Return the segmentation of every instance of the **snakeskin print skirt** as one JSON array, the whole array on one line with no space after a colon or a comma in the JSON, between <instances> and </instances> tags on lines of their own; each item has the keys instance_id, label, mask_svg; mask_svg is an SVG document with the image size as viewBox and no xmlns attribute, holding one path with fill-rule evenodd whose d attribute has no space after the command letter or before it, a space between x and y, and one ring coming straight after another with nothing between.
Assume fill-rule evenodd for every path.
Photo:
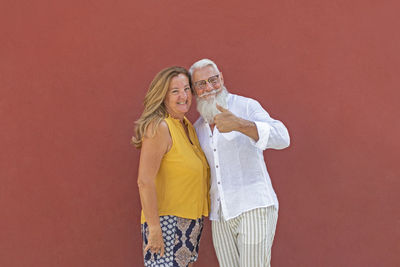
<instances>
[{"instance_id":1,"label":"snakeskin print skirt","mask_svg":"<svg viewBox=\"0 0 400 267\"><path fill-rule=\"evenodd\" d=\"M144 255L144 263L145 267L187 267L189 263L197 261L198 256L199 244L203 227L203 217L195 220L182 218L175 216L167 215L165 216L160 216L160 223L163 235L165 250L164 256L161 258L159 254L151 253L149 249ZM143 249L146 247L148 240L147 241L148 233L148 227L146 222L141 227L143 243Z\"/></svg>"}]
</instances>

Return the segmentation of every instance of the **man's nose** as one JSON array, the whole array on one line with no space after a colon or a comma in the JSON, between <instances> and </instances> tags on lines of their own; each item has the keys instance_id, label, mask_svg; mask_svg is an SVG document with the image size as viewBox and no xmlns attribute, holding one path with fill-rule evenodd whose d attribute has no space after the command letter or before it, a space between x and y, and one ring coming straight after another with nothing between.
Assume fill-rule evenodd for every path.
<instances>
[{"instance_id":1,"label":"man's nose","mask_svg":"<svg viewBox=\"0 0 400 267\"><path fill-rule=\"evenodd\" d=\"M209 82L206 82L206 88L204 88L208 91L210 91L214 89L213 85Z\"/></svg>"}]
</instances>

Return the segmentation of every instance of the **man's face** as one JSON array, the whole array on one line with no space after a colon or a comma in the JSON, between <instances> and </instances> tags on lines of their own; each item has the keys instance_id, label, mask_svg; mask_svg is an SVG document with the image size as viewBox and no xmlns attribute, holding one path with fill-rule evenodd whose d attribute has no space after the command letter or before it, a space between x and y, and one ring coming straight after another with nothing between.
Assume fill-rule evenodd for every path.
<instances>
[{"instance_id":1,"label":"man's face","mask_svg":"<svg viewBox=\"0 0 400 267\"><path fill-rule=\"evenodd\" d=\"M194 88L199 99L208 99L219 94L222 90L223 86L223 78L222 74L215 70L213 66L210 65L199 69L196 69L193 73L192 77Z\"/></svg>"}]
</instances>

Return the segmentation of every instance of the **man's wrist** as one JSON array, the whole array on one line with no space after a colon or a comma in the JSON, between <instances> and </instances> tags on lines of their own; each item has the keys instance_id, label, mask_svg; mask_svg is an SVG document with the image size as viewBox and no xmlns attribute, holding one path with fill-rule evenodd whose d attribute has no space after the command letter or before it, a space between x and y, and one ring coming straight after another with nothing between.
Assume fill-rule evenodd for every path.
<instances>
[{"instance_id":1,"label":"man's wrist","mask_svg":"<svg viewBox=\"0 0 400 267\"><path fill-rule=\"evenodd\" d=\"M242 132L243 131L245 131L249 129L249 128L256 127L256 124L254 122L243 119L242 118L238 118L238 130Z\"/></svg>"},{"instance_id":2,"label":"man's wrist","mask_svg":"<svg viewBox=\"0 0 400 267\"><path fill-rule=\"evenodd\" d=\"M258 132L256 123L255 122L243 119L240 119L240 125L238 131L247 136L251 138L256 142L259 140Z\"/></svg>"}]
</instances>

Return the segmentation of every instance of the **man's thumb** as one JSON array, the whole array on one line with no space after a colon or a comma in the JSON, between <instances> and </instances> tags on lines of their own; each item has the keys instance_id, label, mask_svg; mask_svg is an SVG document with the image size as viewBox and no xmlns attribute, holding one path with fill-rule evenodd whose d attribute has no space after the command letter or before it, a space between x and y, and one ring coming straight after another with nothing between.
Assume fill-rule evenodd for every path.
<instances>
[{"instance_id":1,"label":"man's thumb","mask_svg":"<svg viewBox=\"0 0 400 267\"><path fill-rule=\"evenodd\" d=\"M226 109L218 104L216 104L217 109L222 112L228 111L230 110Z\"/></svg>"}]
</instances>

